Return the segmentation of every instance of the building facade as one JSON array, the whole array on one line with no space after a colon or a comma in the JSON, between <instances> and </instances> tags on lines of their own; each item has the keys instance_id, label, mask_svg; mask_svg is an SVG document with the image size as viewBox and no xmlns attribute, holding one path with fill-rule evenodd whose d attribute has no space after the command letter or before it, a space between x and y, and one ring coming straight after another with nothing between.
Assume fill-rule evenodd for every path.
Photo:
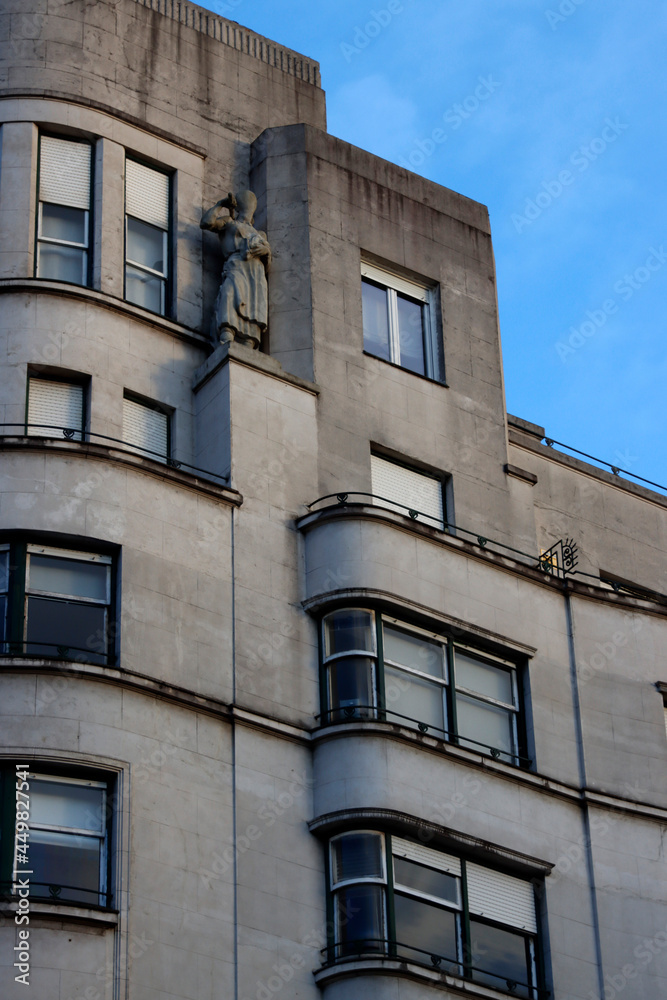
<instances>
[{"instance_id":1,"label":"building facade","mask_svg":"<svg viewBox=\"0 0 667 1000\"><path fill-rule=\"evenodd\" d=\"M196 6L162 0L6 0L2 7L0 134L0 471L0 699L2 767L0 965L3 997L42 1000L311 1000L548 997L564 1000L655 1000L667 992L667 817L665 497L550 446L543 428L505 413L492 241L485 207L328 135L318 64ZM267 326L259 348L209 337L224 256L215 234L200 230L201 214L229 194L248 190L258 197L255 224L271 245Z\"/></svg>"}]
</instances>

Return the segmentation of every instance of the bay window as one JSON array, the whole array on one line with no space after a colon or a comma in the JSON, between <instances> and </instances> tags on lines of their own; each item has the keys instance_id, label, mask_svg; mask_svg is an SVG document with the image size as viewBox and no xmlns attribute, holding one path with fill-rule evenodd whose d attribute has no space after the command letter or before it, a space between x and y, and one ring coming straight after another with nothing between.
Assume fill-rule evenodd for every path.
<instances>
[{"instance_id":1,"label":"bay window","mask_svg":"<svg viewBox=\"0 0 667 1000\"><path fill-rule=\"evenodd\" d=\"M365 830L344 833L331 839L329 846L329 889L333 913L332 930L327 951L328 963L381 956L422 965L490 986L514 996L536 1000L542 993L538 980L537 918L533 887L531 882L385 832Z\"/></svg>"},{"instance_id":2,"label":"bay window","mask_svg":"<svg viewBox=\"0 0 667 1000\"><path fill-rule=\"evenodd\" d=\"M343 608L325 615L322 625L322 720L326 724L362 719L392 721L481 752L511 764L529 763L522 755L522 724L517 663L472 648L458 640L406 624L374 610L359 608Z\"/></svg>"}]
</instances>

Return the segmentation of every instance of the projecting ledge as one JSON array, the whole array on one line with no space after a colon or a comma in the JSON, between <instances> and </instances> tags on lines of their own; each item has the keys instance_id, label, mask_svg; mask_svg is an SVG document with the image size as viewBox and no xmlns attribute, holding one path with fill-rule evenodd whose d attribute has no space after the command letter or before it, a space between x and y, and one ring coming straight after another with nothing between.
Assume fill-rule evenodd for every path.
<instances>
[{"instance_id":1,"label":"projecting ledge","mask_svg":"<svg viewBox=\"0 0 667 1000\"><path fill-rule=\"evenodd\" d=\"M377 956L352 958L325 965L320 969L314 971L315 983L330 997L342 1000L348 996L358 996L360 991L359 976L367 977L369 990L372 982L372 996L378 1000L396 1000L396 977L402 977L420 986L413 986L415 998L423 997L422 986L437 987L443 1000L465 997L479 998L483 1000L507 1000L508 994L450 974L436 967L431 968L400 959ZM354 984L345 982L354 976Z\"/></svg>"}]
</instances>

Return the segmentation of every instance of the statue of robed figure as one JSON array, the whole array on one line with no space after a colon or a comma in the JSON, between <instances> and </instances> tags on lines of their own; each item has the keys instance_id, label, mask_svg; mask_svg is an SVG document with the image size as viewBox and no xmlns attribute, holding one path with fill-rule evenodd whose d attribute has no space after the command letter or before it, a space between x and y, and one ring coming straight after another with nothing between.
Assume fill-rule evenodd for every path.
<instances>
[{"instance_id":1,"label":"statue of robed figure","mask_svg":"<svg viewBox=\"0 0 667 1000\"><path fill-rule=\"evenodd\" d=\"M267 271L271 258L271 249L265 233L254 229L253 222L257 199L252 191L241 191L234 195L230 193L218 202L201 217L200 228L218 233L224 261L211 331L214 341L224 343L235 340L259 349L262 333L267 329L268 311Z\"/></svg>"}]
</instances>

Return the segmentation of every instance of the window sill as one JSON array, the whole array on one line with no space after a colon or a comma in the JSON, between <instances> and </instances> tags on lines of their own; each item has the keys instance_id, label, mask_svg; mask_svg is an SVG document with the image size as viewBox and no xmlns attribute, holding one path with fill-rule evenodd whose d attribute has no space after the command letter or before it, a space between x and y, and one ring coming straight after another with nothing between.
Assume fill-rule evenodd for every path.
<instances>
[{"instance_id":1,"label":"window sill","mask_svg":"<svg viewBox=\"0 0 667 1000\"><path fill-rule=\"evenodd\" d=\"M396 363L373 354L363 349L363 355L373 359L398 371L404 372L411 377L416 378L434 385L440 386L444 388L449 388L448 383L443 379L439 379L413 371Z\"/></svg>"},{"instance_id":2,"label":"window sill","mask_svg":"<svg viewBox=\"0 0 667 1000\"><path fill-rule=\"evenodd\" d=\"M29 903L29 911L22 911L28 912L31 921L35 918L57 921L84 923L90 926L105 927L116 927L119 920L119 913L115 910L84 906L75 904L56 903L30 898ZM11 915L13 919L18 912L18 901L11 900L4 911L7 916Z\"/></svg>"},{"instance_id":3,"label":"window sill","mask_svg":"<svg viewBox=\"0 0 667 1000\"><path fill-rule=\"evenodd\" d=\"M373 976L401 976L431 987L445 988L459 996L481 998L485 1000L505 1000L509 996L516 995L456 977L436 969L432 969L402 960L377 957L371 958L341 960L334 964L325 966L314 972L315 982L321 989L334 982L347 978L360 975ZM539 991L540 1000L545 1000L550 995L545 991Z\"/></svg>"}]
</instances>

